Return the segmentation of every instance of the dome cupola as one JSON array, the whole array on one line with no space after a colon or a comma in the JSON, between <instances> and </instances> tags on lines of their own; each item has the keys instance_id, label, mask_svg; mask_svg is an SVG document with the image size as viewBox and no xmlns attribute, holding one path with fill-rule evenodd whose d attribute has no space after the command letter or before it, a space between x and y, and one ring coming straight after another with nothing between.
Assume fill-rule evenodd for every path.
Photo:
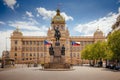
<instances>
[{"instance_id":1,"label":"dome cupola","mask_svg":"<svg viewBox=\"0 0 120 80\"><path fill-rule=\"evenodd\" d=\"M17 25L16 31L15 29L13 32L13 36L22 36L22 33L19 29Z\"/></svg>"},{"instance_id":2,"label":"dome cupola","mask_svg":"<svg viewBox=\"0 0 120 80\"><path fill-rule=\"evenodd\" d=\"M56 11L56 15L53 17L51 22L52 24L57 23L65 23L65 19L60 15L60 10L58 8Z\"/></svg>"},{"instance_id":3,"label":"dome cupola","mask_svg":"<svg viewBox=\"0 0 120 80\"><path fill-rule=\"evenodd\" d=\"M94 37L98 37L103 36L103 32L98 28L94 33Z\"/></svg>"}]
</instances>

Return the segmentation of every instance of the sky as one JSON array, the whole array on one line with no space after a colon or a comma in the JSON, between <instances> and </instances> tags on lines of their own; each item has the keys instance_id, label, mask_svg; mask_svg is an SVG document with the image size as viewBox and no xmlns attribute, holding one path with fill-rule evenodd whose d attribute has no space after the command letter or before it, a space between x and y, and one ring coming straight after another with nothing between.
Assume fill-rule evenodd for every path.
<instances>
[{"instance_id":1,"label":"sky","mask_svg":"<svg viewBox=\"0 0 120 80\"><path fill-rule=\"evenodd\" d=\"M0 57L1 55L3 50L10 50L10 37L12 33L16 28L18 26L25 37L26 36L46 36L47 34L47 32L48 28L52 25L50 25L52 17L56 14L56 9L60 8L61 14L65 19L66 21L66 27L68 27L70 34L70 36L93 36L93 35L97 28L99 28L102 32L103 30L104 35L107 35L111 30L112 25L115 23L116 19L120 13L120 0L0 0Z\"/></svg>"}]
</instances>

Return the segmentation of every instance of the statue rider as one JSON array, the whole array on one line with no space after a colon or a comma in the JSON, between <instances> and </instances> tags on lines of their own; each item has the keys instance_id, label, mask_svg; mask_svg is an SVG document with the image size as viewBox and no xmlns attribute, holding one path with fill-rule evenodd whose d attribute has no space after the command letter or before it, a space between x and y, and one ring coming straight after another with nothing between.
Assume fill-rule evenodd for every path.
<instances>
[{"instance_id":1,"label":"statue rider","mask_svg":"<svg viewBox=\"0 0 120 80\"><path fill-rule=\"evenodd\" d=\"M56 38L56 41L60 41L59 40L61 36L61 34L58 28L59 27L55 28L54 27L55 33L54 37Z\"/></svg>"}]
</instances>

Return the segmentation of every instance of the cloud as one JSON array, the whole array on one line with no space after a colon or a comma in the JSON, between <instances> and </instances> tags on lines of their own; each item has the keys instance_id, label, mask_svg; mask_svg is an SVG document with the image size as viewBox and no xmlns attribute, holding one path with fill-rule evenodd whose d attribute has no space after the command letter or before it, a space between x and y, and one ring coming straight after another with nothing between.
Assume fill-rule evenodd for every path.
<instances>
[{"instance_id":1,"label":"cloud","mask_svg":"<svg viewBox=\"0 0 120 80\"><path fill-rule=\"evenodd\" d=\"M36 17L39 17L41 15L37 14Z\"/></svg>"},{"instance_id":2,"label":"cloud","mask_svg":"<svg viewBox=\"0 0 120 80\"><path fill-rule=\"evenodd\" d=\"M106 16L93 21L88 22L88 23L83 24L79 24L73 29L76 31L82 34L83 35L93 35L93 34L99 26L100 30L102 30L105 35L106 35L110 32L108 31L111 31L111 28L114 23L115 23L116 19L118 16L119 14L120 16L120 7L118 10L118 13L113 13L111 12L107 14L109 15Z\"/></svg>"},{"instance_id":3,"label":"cloud","mask_svg":"<svg viewBox=\"0 0 120 80\"><path fill-rule=\"evenodd\" d=\"M17 1L15 0L3 0L6 5L13 10L14 10L14 6L16 5ZM20 4L17 4L17 8L19 5Z\"/></svg>"},{"instance_id":4,"label":"cloud","mask_svg":"<svg viewBox=\"0 0 120 80\"><path fill-rule=\"evenodd\" d=\"M40 14L43 18L43 19L47 20L45 19L50 19L54 16L56 15L56 11L47 10L47 9L40 7L41 8L36 8L37 12L38 10L39 16ZM73 20L73 17L69 16L64 12L61 12L61 14L65 19L65 20L69 21L67 20Z\"/></svg>"},{"instance_id":5,"label":"cloud","mask_svg":"<svg viewBox=\"0 0 120 80\"><path fill-rule=\"evenodd\" d=\"M71 20L73 20L73 17L66 15L66 13L62 12L61 14L65 19L66 21Z\"/></svg>"},{"instance_id":6,"label":"cloud","mask_svg":"<svg viewBox=\"0 0 120 80\"><path fill-rule=\"evenodd\" d=\"M5 22L1 21L0 20L0 25L5 25Z\"/></svg>"},{"instance_id":7,"label":"cloud","mask_svg":"<svg viewBox=\"0 0 120 80\"><path fill-rule=\"evenodd\" d=\"M120 3L120 0L117 1Z\"/></svg>"},{"instance_id":8,"label":"cloud","mask_svg":"<svg viewBox=\"0 0 120 80\"><path fill-rule=\"evenodd\" d=\"M35 19L31 18L26 18L29 20L23 21L19 21L9 22L9 26L14 27L18 26L22 29L29 30L41 30L39 24Z\"/></svg>"},{"instance_id":9,"label":"cloud","mask_svg":"<svg viewBox=\"0 0 120 80\"><path fill-rule=\"evenodd\" d=\"M26 11L26 15L29 17L34 17L32 14L32 12L30 12Z\"/></svg>"},{"instance_id":10,"label":"cloud","mask_svg":"<svg viewBox=\"0 0 120 80\"><path fill-rule=\"evenodd\" d=\"M10 31L2 32L4 31L0 31L0 37L1 35L0 40L1 40L0 43L1 44L0 47L0 57L2 54L3 50L6 50L6 47L8 51L9 49L10 51L10 33L13 31L8 30ZM7 47L6 46L7 43Z\"/></svg>"},{"instance_id":11,"label":"cloud","mask_svg":"<svg viewBox=\"0 0 120 80\"><path fill-rule=\"evenodd\" d=\"M29 31L41 31L41 32L45 31L45 33L48 29L46 26L42 25L43 26L38 26L31 22L21 21L15 21L17 22L12 22L8 25L16 28L17 26L21 29Z\"/></svg>"}]
</instances>

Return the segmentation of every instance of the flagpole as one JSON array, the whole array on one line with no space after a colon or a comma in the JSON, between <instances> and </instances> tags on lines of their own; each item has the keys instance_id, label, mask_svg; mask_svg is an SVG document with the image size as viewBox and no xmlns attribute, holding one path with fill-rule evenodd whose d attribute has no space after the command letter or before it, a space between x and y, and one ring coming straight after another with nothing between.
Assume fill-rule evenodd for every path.
<instances>
[{"instance_id":1,"label":"flagpole","mask_svg":"<svg viewBox=\"0 0 120 80\"><path fill-rule=\"evenodd\" d=\"M72 41L71 43L71 65L72 63Z\"/></svg>"},{"instance_id":2,"label":"flagpole","mask_svg":"<svg viewBox=\"0 0 120 80\"><path fill-rule=\"evenodd\" d=\"M45 64L45 42L44 42L44 64ZM44 40L45 41L45 40Z\"/></svg>"}]
</instances>

